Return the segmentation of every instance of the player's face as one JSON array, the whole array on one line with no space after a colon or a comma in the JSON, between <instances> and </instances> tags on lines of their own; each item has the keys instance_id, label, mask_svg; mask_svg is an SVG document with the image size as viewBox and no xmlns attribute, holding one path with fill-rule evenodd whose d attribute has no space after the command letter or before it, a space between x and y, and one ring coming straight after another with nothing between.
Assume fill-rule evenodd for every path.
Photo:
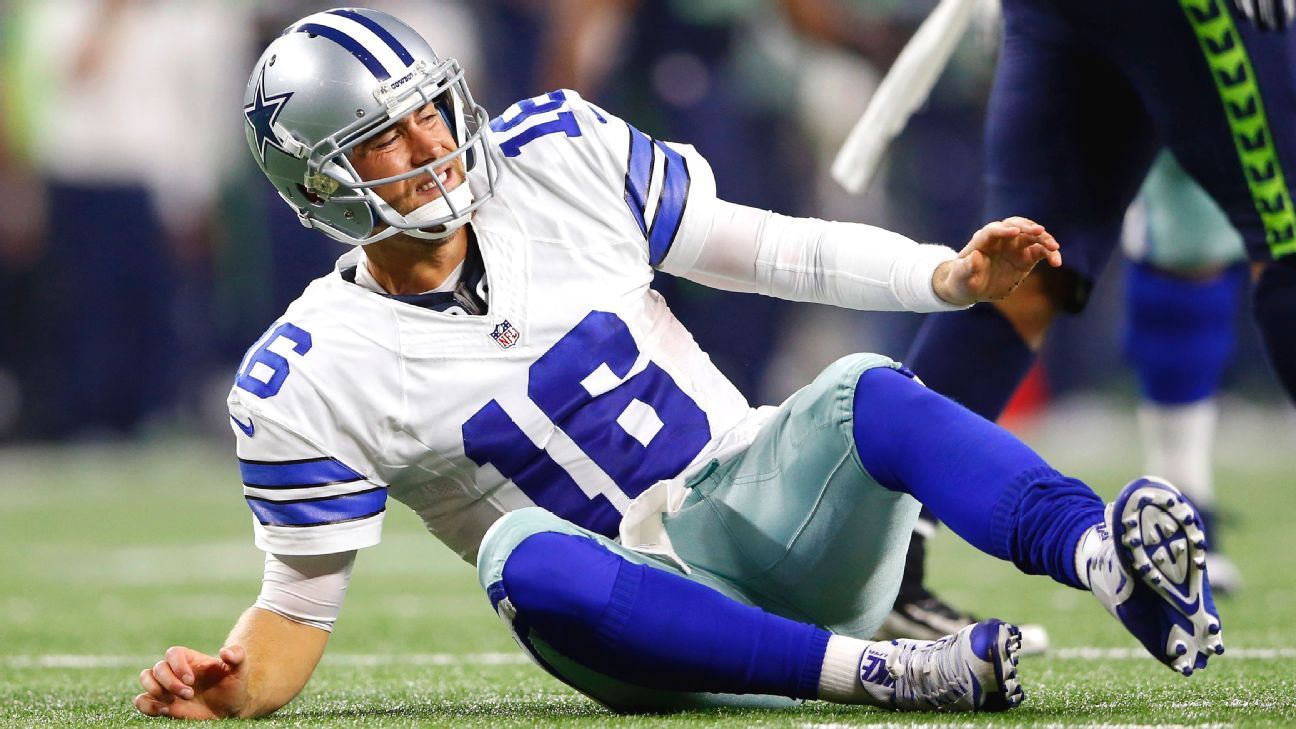
<instances>
[{"instance_id":1,"label":"player's face","mask_svg":"<svg viewBox=\"0 0 1296 729\"><path fill-rule=\"evenodd\" d=\"M453 134L433 103L428 104L352 150L351 162L362 178L368 180L392 176L423 166L454 151L457 147ZM374 191L400 214L408 214L442 196L432 177L426 173L376 187ZM448 192L465 182L464 165L460 157L434 170Z\"/></svg>"}]
</instances>

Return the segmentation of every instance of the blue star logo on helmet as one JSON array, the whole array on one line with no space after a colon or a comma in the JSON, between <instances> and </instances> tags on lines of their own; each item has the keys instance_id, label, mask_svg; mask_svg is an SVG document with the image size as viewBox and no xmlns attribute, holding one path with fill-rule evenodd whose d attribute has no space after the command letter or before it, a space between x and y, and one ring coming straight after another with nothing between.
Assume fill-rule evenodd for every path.
<instances>
[{"instance_id":1,"label":"blue star logo on helmet","mask_svg":"<svg viewBox=\"0 0 1296 729\"><path fill-rule=\"evenodd\" d=\"M255 144L261 163L265 162L267 142L287 155L288 151L278 142L278 138L273 130L273 126L286 103L294 93L290 92L266 97L264 90L264 78L265 70L263 65L256 87L255 97L252 103L244 107L244 114L255 135Z\"/></svg>"}]
</instances>

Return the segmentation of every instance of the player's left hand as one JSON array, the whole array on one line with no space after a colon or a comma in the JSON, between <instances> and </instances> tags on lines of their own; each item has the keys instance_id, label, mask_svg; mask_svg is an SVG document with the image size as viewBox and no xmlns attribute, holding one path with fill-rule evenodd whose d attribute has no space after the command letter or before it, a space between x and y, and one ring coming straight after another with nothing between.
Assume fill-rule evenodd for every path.
<instances>
[{"instance_id":1,"label":"player's left hand","mask_svg":"<svg viewBox=\"0 0 1296 729\"><path fill-rule=\"evenodd\" d=\"M964 306L982 301L1006 298L1025 278L1038 261L1044 260L1052 267L1061 266L1062 260L1058 242L1041 225L1023 217L1011 217L1004 220L989 223L976 232L957 258L940 264L933 275L933 287L938 296L949 303Z\"/></svg>"},{"instance_id":2,"label":"player's left hand","mask_svg":"<svg viewBox=\"0 0 1296 729\"><path fill-rule=\"evenodd\" d=\"M140 673L139 680L144 692L136 696L133 702L138 711L147 716L164 716L174 719L215 719L237 716L241 706L247 702L248 691L244 666L248 654L242 646L234 645L221 648L217 656L210 656L184 646L173 646L167 650L164 658Z\"/></svg>"}]
</instances>

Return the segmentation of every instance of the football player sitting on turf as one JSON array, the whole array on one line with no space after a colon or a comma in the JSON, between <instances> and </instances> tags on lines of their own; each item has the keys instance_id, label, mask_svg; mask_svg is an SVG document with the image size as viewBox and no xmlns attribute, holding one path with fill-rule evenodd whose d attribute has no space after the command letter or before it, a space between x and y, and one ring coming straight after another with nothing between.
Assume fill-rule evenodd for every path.
<instances>
[{"instance_id":1,"label":"football player sitting on turf","mask_svg":"<svg viewBox=\"0 0 1296 729\"><path fill-rule=\"evenodd\" d=\"M247 137L261 168L304 223L358 247L307 289L244 358L228 402L257 545L268 553L262 591L215 656L176 646L141 676L140 712L182 718L266 715L297 696L319 660L342 601L356 550L379 542L388 495L416 510L431 532L476 566L483 589L526 653L557 678L617 711L668 710L708 705L767 705L811 698L905 709L1004 710L1021 702L1014 627L989 619L939 641L867 642L890 607L920 500L970 543L1021 568L1094 593L1159 661L1188 674L1223 649L1219 621L1203 571L1204 547L1193 507L1165 482L1136 479L1107 508L1085 484L1057 473L1013 436L922 386L898 364L877 354L845 357L778 407L751 408L713 366L649 286L655 268L716 286L859 308L941 311L1008 294L1040 259L1058 265L1057 245L1041 226L1020 217L987 224L959 254L868 226L789 218L719 201L708 164L690 147L657 141L568 91L520 102L489 124L453 59L439 59L414 31L382 12L341 9L309 15L272 43L255 66L246 95Z\"/></svg>"}]
</instances>

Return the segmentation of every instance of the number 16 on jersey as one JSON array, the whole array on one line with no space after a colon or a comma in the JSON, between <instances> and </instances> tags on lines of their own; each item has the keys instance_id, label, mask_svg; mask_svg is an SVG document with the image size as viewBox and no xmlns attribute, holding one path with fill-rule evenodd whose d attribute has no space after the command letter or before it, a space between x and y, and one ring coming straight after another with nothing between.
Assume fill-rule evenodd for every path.
<instances>
[{"instance_id":1,"label":"number 16 on jersey","mask_svg":"<svg viewBox=\"0 0 1296 729\"><path fill-rule=\"evenodd\" d=\"M592 312L528 368L528 395L555 427L565 433L629 500L656 482L679 475L708 443L711 431L704 411L653 361L631 376L641 352L624 322L613 313ZM592 531L614 537L621 514L597 488L581 484L543 448L535 444L497 400L491 400L461 427L466 455L480 466L491 465L539 506Z\"/></svg>"}]
</instances>

